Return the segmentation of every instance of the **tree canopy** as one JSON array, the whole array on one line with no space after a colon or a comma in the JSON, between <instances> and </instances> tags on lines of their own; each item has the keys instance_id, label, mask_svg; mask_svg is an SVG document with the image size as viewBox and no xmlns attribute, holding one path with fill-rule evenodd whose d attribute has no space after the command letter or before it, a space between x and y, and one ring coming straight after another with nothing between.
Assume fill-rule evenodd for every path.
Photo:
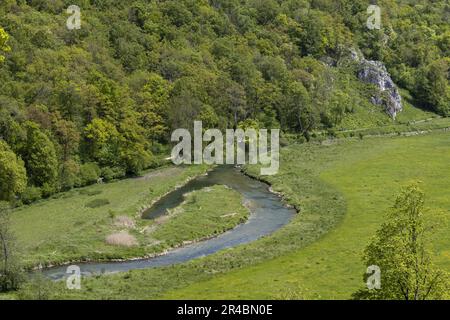
<instances>
[{"instance_id":1,"label":"tree canopy","mask_svg":"<svg viewBox=\"0 0 450 320\"><path fill-rule=\"evenodd\" d=\"M355 110L365 110L369 114L374 108L370 101L372 86L359 82L352 66L341 62L351 47L361 50L368 59L380 60L385 63L395 82L412 94L418 105L444 115L450 112L449 60L450 32L448 21L449 5L447 1L408 0L382 0L377 3L382 9L382 29L367 30L367 2L362 0L247 0L243 1L217 0L126 0L23 1L7 0L0 3L0 109L0 136L16 155L24 161L30 187L45 187L46 194L86 183L72 178L83 176L82 170L94 165L118 178L157 164L157 156L168 142L171 130L183 127L190 128L195 120L203 120L208 127L234 128L246 120L258 122L261 127L273 128L307 137L315 130L326 130L339 126L346 118L353 119ZM77 4L83 12L81 29L70 30L66 28L67 6Z\"/></svg>"}]
</instances>

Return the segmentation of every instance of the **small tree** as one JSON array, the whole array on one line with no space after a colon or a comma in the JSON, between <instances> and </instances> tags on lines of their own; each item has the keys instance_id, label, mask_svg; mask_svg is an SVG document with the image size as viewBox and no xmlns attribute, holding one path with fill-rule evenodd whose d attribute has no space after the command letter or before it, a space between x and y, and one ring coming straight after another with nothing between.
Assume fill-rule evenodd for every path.
<instances>
[{"instance_id":1,"label":"small tree","mask_svg":"<svg viewBox=\"0 0 450 320\"><path fill-rule=\"evenodd\" d=\"M0 200L10 201L14 199L15 195L22 193L25 189L27 184L27 179L26 172L23 161L18 157L4 141L0 139Z\"/></svg>"},{"instance_id":2,"label":"small tree","mask_svg":"<svg viewBox=\"0 0 450 320\"><path fill-rule=\"evenodd\" d=\"M4 202L0 202L0 292L17 289L21 283L22 277L22 273L19 267L16 255L15 240L11 231L10 214L10 207L8 203Z\"/></svg>"},{"instance_id":3,"label":"small tree","mask_svg":"<svg viewBox=\"0 0 450 320\"><path fill-rule=\"evenodd\" d=\"M365 251L364 260L367 266L377 265L381 271L381 289L362 289L354 294L355 299L410 300L443 299L448 285L448 278L444 271L435 268L430 259L431 254L426 245L426 240L430 230L424 218L424 194L415 183L401 191L386 221L377 232ZM365 275L366 280L369 275Z\"/></svg>"},{"instance_id":4,"label":"small tree","mask_svg":"<svg viewBox=\"0 0 450 320\"><path fill-rule=\"evenodd\" d=\"M42 273L36 273L23 285L21 287L18 293L18 298L21 300L50 300L52 296L53 287L52 286L51 280L47 279Z\"/></svg>"}]
</instances>

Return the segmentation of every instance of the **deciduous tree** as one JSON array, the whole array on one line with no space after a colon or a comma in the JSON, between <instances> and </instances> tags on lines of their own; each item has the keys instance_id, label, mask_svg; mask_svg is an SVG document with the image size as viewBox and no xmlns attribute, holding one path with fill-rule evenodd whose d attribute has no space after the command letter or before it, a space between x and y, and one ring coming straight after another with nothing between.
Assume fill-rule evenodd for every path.
<instances>
[{"instance_id":1,"label":"deciduous tree","mask_svg":"<svg viewBox=\"0 0 450 320\"><path fill-rule=\"evenodd\" d=\"M27 184L27 180L26 171L24 166L24 162L18 157L4 141L0 139L0 200L5 200L9 201L13 199L15 195L19 194L25 190Z\"/></svg>"},{"instance_id":2,"label":"deciduous tree","mask_svg":"<svg viewBox=\"0 0 450 320\"><path fill-rule=\"evenodd\" d=\"M377 265L381 271L381 289L366 289L360 290L354 295L356 299L411 300L442 299L448 292L448 275L443 271L433 266L431 252L427 245L427 238L432 227L427 224L429 214L424 210L424 194L417 184L413 184L403 190L397 198L393 207L387 216L387 220L381 226L365 250L364 261L367 266Z\"/></svg>"}]
</instances>

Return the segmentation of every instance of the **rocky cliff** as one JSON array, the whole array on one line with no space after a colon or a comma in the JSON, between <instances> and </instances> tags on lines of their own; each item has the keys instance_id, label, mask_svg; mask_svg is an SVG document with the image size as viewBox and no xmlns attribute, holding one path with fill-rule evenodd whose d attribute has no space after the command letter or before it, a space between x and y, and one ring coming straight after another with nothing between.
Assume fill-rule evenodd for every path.
<instances>
[{"instance_id":1,"label":"rocky cliff","mask_svg":"<svg viewBox=\"0 0 450 320\"><path fill-rule=\"evenodd\" d=\"M386 111L394 120L398 113L403 110L402 99L397 87L393 81L385 66L382 62L369 60L365 59L362 54L352 50L351 55L352 60L356 62L358 66L357 76L362 81L373 84L379 89L379 92L371 98L372 103L378 105L383 105Z\"/></svg>"}]
</instances>

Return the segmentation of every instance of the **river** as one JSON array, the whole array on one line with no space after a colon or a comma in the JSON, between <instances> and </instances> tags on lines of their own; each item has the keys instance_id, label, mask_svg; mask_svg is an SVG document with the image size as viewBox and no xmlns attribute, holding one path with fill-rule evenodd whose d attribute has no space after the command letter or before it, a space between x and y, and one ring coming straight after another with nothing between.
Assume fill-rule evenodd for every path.
<instances>
[{"instance_id":1,"label":"river","mask_svg":"<svg viewBox=\"0 0 450 320\"><path fill-rule=\"evenodd\" d=\"M158 267L181 263L208 255L243 244L249 243L272 233L288 223L295 214L295 210L285 206L280 197L270 191L267 184L251 178L241 173L239 169L229 166L218 166L206 175L195 178L182 187L175 190L162 198L143 214L143 219L152 219L165 214L167 209L174 208L183 202L183 194L214 185L226 185L240 193L251 212L248 221L214 238L184 246L180 248L174 249L163 255L157 257L144 259L120 262L88 263L77 263L81 270L82 275L86 276L95 274L123 272L131 270ZM67 276L66 271L67 267L62 266L43 270L44 275L57 281Z\"/></svg>"}]
</instances>

